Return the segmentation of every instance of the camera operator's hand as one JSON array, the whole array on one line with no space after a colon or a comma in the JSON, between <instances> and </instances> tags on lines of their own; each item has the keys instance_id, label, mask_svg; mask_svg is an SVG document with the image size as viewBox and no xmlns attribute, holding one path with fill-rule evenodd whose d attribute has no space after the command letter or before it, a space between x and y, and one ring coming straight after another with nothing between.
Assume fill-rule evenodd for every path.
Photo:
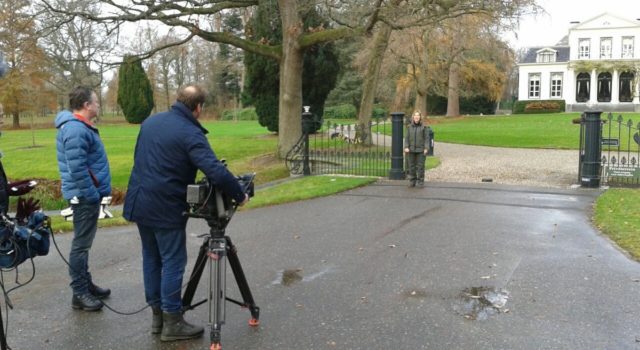
<instances>
[{"instance_id":1,"label":"camera operator's hand","mask_svg":"<svg viewBox=\"0 0 640 350\"><path fill-rule=\"evenodd\" d=\"M245 198L242 202L237 205L242 206L249 202L249 195L245 193Z\"/></svg>"}]
</instances>

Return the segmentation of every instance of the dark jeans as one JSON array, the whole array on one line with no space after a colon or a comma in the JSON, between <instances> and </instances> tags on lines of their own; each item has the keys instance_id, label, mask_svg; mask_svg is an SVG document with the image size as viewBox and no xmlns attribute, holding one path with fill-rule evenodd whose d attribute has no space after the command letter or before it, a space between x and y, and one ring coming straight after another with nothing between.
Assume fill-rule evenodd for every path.
<instances>
[{"instance_id":1,"label":"dark jeans","mask_svg":"<svg viewBox=\"0 0 640 350\"><path fill-rule=\"evenodd\" d=\"M100 208L100 202L92 203L87 203L80 200L80 203L71 205L73 210L73 215L74 235L69 256L69 273L72 280L70 284L75 295L87 294L89 285L92 280L91 276L88 270L88 264L89 252L96 234L98 217Z\"/></svg>"},{"instance_id":2,"label":"dark jeans","mask_svg":"<svg viewBox=\"0 0 640 350\"><path fill-rule=\"evenodd\" d=\"M420 183L424 182L424 173L425 173L424 169L425 161L426 157L423 152L410 152L406 153L408 160L408 177L411 182L416 182Z\"/></svg>"},{"instance_id":3,"label":"dark jeans","mask_svg":"<svg viewBox=\"0 0 640 350\"><path fill-rule=\"evenodd\" d=\"M165 229L137 224L142 243L143 273L146 302L152 306L161 306L163 311L172 313L181 311L182 306L181 291L183 276L187 260L186 241L186 233L185 228L177 228Z\"/></svg>"}]
</instances>

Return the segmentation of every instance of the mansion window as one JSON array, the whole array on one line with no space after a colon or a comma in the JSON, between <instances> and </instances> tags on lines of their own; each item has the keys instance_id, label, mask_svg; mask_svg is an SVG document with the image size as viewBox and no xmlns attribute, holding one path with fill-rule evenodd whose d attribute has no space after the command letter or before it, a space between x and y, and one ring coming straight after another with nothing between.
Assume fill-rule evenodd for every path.
<instances>
[{"instance_id":1,"label":"mansion window","mask_svg":"<svg viewBox=\"0 0 640 350\"><path fill-rule=\"evenodd\" d=\"M543 63L556 62L556 51L547 50L546 51L542 51L537 54L537 60L535 60L539 63Z\"/></svg>"},{"instance_id":2,"label":"mansion window","mask_svg":"<svg viewBox=\"0 0 640 350\"><path fill-rule=\"evenodd\" d=\"M624 72L620 74L619 83L619 102L633 102L632 90L633 92L632 86L634 78L634 73L630 72Z\"/></svg>"},{"instance_id":3,"label":"mansion window","mask_svg":"<svg viewBox=\"0 0 640 350\"><path fill-rule=\"evenodd\" d=\"M634 44L634 37L623 37L622 40L622 58L633 58Z\"/></svg>"},{"instance_id":4,"label":"mansion window","mask_svg":"<svg viewBox=\"0 0 640 350\"><path fill-rule=\"evenodd\" d=\"M551 88L550 97L553 98L561 98L562 96L562 85L563 77L562 73L552 73L551 76Z\"/></svg>"},{"instance_id":5,"label":"mansion window","mask_svg":"<svg viewBox=\"0 0 640 350\"><path fill-rule=\"evenodd\" d=\"M590 39L579 39L579 44L578 59L589 59L590 57Z\"/></svg>"},{"instance_id":6,"label":"mansion window","mask_svg":"<svg viewBox=\"0 0 640 350\"><path fill-rule=\"evenodd\" d=\"M600 58L607 58L607 59L612 57L612 39L610 38L601 38L600 41Z\"/></svg>"},{"instance_id":7,"label":"mansion window","mask_svg":"<svg viewBox=\"0 0 640 350\"><path fill-rule=\"evenodd\" d=\"M598 83L597 94L597 102L611 102L611 92L612 78L611 73L605 72L599 74L597 80L598 80L597 85Z\"/></svg>"},{"instance_id":8,"label":"mansion window","mask_svg":"<svg viewBox=\"0 0 640 350\"><path fill-rule=\"evenodd\" d=\"M591 78L589 73L581 73L577 75L576 84L576 101L584 103L588 101L590 96L590 80Z\"/></svg>"},{"instance_id":9,"label":"mansion window","mask_svg":"<svg viewBox=\"0 0 640 350\"><path fill-rule=\"evenodd\" d=\"M529 77L529 95L528 95L530 99L535 98L540 98L540 76L539 72L534 74L530 74Z\"/></svg>"}]
</instances>

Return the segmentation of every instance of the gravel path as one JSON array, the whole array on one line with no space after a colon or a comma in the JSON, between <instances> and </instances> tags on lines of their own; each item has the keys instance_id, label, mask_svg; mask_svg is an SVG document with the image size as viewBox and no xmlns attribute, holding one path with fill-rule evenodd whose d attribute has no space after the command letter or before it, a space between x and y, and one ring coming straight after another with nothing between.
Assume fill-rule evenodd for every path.
<instances>
[{"instance_id":1,"label":"gravel path","mask_svg":"<svg viewBox=\"0 0 640 350\"><path fill-rule=\"evenodd\" d=\"M436 157L440 157L441 163L437 168L427 171L426 176L426 181L458 182L471 183L481 182L483 178L492 179L493 183L523 185L544 187L567 188L578 182L578 162L579 152L575 150L552 150L501 148L494 147L462 145L437 142L434 147Z\"/></svg>"}]
</instances>

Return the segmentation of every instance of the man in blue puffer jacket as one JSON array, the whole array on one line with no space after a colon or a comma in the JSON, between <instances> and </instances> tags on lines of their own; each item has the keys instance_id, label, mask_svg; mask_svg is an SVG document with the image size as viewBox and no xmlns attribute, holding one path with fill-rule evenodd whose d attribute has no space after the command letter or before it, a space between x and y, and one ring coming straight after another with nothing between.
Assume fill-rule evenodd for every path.
<instances>
[{"instance_id":1,"label":"man in blue puffer jacket","mask_svg":"<svg viewBox=\"0 0 640 350\"><path fill-rule=\"evenodd\" d=\"M90 88L79 86L69 94L69 104L72 112L66 110L59 112L54 122L57 129L57 158L62 184L62 192L64 199L68 200L73 210L74 235L69 256L69 271L73 293L72 308L89 311L96 311L101 309L103 305L100 300L110 295L111 290L95 285L88 270L88 255L96 234L101 198L111 194L111 177L106 153L97 128L91 121L97 116L100 107L95 93Z\"/></svg>"},{"instance_id":2,"label":"man in blue puffer jacket","mask_svg":"<svg viewBox=\"0 0 640 350\"><path fill-rule=\"evenodd\" d=\"M143 273L146 301L152 308L152 320L151 333L160 335L161 341L170 341L194 338L203 335L203 327L192 325L184 320L182 313L181 286L187 260L186 241L186 229L187 217L182 214L189 209L186 200L187 186L195 182L198 169L202 171L212 183L240 205L248 201L237 180L216 157L205 135L207 131L198 121L204 105L206 92L196 84L181 88L178 92L177 101L170 110L149 117L142 123L135 150L133 169L129 181L123 212L124 218L137 224L142 245Z\"/></svg>"}]
</instances>

